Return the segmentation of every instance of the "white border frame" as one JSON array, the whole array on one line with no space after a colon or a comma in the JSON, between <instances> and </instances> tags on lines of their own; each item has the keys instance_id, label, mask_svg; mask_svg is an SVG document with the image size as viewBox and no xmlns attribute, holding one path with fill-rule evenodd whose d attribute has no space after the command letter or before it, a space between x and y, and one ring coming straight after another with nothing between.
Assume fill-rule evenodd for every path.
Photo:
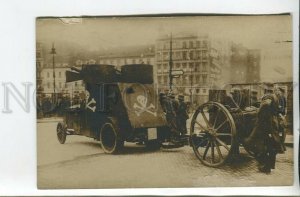
<instances>
[{"instance_id":1,"label":"white border frame","mask_svg":"<svg viewBox=\"0 0 300 197\"><path fill-rule=\"evenodd\" d=\"M1 27L0 35L1 67L0 78L3 82L10 81L17 85L27 81L35 83L35 17L42 16L46 16L115 15L181 13L258 14L292 13L293 19L293 58L295 91L294 92L294 132L295 172L298 173L298 159L299 127L299 74L299 0L267 0L263 1L259 0L235 0L219 1L215 0L195 1L190 0L180 1L181 0L173 1L169 0L163 1L119 0L115 1L75 0L55 0L39 1L29 0L25 1L17 0L1 1L0 14ZM296 174L294 186L290 187L246 187L224 188L198 188L176 189L109 189L101 190L97 189L75 190L38 190L36 176L36 118L35 109L28 114L12 104L13 114L1 114L0 123L1 127L0 136L1 146L0 153L1 157L0 168L0 195L243 195L299 195L299 183ZM0 107L2 108L3 101L0 97Z\"/></svg>"}]
</instances>

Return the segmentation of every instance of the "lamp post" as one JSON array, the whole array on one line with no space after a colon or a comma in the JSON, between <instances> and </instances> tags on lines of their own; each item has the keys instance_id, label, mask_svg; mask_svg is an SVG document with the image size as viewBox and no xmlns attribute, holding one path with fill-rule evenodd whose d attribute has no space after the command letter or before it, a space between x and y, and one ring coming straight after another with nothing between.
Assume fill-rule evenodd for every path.
<instances>
[{"instance_id":1,"label":"lamp post","mask_svg":"<svg viewBox=\"0 0 300 197\"><path fill-rule=\"evenodd\" d=\"M170 43L170 53L169 58L170 56L169 63L169 85L170 93L172 92L173 78L172 71L173 67L172 52L172 34L171 32Z\"/></svg>"}]
</instances>

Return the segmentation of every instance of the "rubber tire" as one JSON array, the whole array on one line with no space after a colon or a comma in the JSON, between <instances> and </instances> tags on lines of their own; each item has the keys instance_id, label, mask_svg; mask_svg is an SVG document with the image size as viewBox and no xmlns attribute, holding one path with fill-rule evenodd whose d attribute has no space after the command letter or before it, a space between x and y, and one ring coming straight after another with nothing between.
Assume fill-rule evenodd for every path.
<instances>
[{"instance_id":1,"label":"rubber tire","mask_svg":"<svg viewBox=\"0 0 300 197\"><path fill-rule=\"evenodd\" d=\"M57 137L60 144L64 144L65 143L67 134L66 133L66 127L64 123L60 122L57 124L56 133L57 131ZM59 129L61 129L62 134L61 132L59 136Z\"/></svg>"},{"instance_id":2,"label":"rubber tire","mask_svg":"<svg viewBox=\"0 0 300 197\"><path fill-rule=\"evenodd\" d=\"M101 146L104 152L108 154L116 154L120 153L124 146L124 141L121 136L119 130L119 129L115 121L106 121L102 126L100 132L100 140Z\"/></svg>"}]
</instances>

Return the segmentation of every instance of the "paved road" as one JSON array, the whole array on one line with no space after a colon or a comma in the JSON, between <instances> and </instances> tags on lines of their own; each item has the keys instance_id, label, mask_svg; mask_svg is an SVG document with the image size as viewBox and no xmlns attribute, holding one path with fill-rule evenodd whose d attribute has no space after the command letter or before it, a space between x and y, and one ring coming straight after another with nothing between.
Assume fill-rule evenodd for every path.
<instances>
[{"instance_id":1,"label":"paved road","mask_svg":"<svg viewBox=\"0 0 300 197\"><path fill-rule=\"evenodd\" d=\"M62 145L58 143L55 132L56 122L51 121L39 122L37 126L38 150L38 166L37 170L38 174L38 188L111 188L172 187L204 187L227 186L250 186L289 185L293 184L293 148L288 147L287 152L282 155L278 155L276 169L269 175L263 174L257 171L256 165L256 161L252 158L240 147L241 154L240 158L232 163L218 168L213 168L204 166L198 161L190 147L185 147L169 150L163 149L153 152L146 151L144 147L133 144L126 144L126 148L123 155L112 155L104 154L98 142L86 137L78 136L68 136L66 144Z\"/></svg>"}]
</instances>

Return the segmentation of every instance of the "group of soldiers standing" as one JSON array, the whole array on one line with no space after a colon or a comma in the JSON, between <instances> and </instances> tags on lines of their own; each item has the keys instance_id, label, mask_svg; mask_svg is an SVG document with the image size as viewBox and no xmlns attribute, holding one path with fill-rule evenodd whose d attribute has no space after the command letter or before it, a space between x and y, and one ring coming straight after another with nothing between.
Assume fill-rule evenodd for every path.
<instances>
[{"instance_id":1,"label":"group of soldiers standing","mask_svg":"<svg viewBox=\"0 0 300 197\"><path fill-rule=\"evenodd\" d=\"M175 99L175 95L172 93L167 94L163 93L160 93L160 102L164 112L166 114L166 118L168 125L171 130L173 135L171 139L171 143L175 143L180 142L180 141L187 133L186 122L189 117L187 104L185 103L183 95L178 95L177 99Z\"/></svg>"}]
</instances>

